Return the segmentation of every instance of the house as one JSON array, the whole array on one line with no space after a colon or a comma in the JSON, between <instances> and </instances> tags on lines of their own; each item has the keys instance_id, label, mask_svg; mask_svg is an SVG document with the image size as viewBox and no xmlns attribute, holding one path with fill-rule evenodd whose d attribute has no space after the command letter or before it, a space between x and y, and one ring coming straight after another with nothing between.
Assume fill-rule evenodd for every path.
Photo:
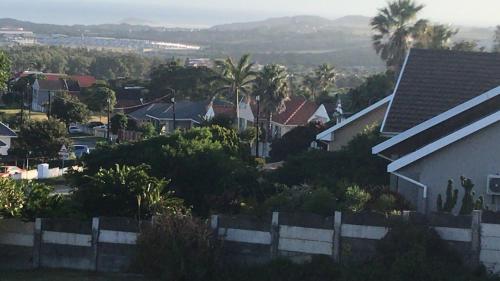
<instances>
[{"instance_id":1,"label":"house","mask_svg":"<svg viewBox=\"0 0 500 281\"><path fill-rule=\"evenodd\" d=\"M500 54L413 49L408 54L382 125L381 132L392 138L372 148L372 153L391 161L386 170L391 174L391 188L399 192L421 212L427 213L437 211L437 199L440 194L444 198L449 179L454 180L454 186L459 192L459 198L463 197L464 192L460 184L460 176L471 179L475 186L474 190L476 198L482 197L485 204L490 210L500 210L500 190L499 186L500 161ZM461 198L453 212L459 212Z\"/></svg>"},{"instance_id":2,"label":"house","mask_svg":"<svg viewBox=\"0 0 500 281\"><path fill-rule=\"evenodd\" d=\"M382 123L390 101L392 98L392 94L366 108L346 119L341 118L337 124L327 129L316 136L316 140L326 143L328 146L328 151L335 151L339 150L346 145L357 135L362 132L365 128L377 126Z\"/></svg>"},{"instance_id":3,"label":"house","mask_svg":"<svg viewBox=\"0 0 500 281\"><path fill-rule=\"evenodd\" d=\"M232 118L236 118L236 113L235 106L228 102L216 100L214 101L180 101L175 103L176 128L188 129L200 125L203 121L208 120L214 117L223 115ZM161 130L170 133L173 129L173 107L172 103L153 103L145 105L134 111L127 113L129 117L135 120L139 123L152 122ZM242 102L240 105L240 125L242 129L248 128L254 120L254 117L249 104Z\"/></svg>"},{"instance_id":4,"label":"house","mask_svg":"<svg viewBox=\"0 0 500 281\"><path fill-rule=\"evenodd\" d=\"M8 150L10 149L11 145L11 139L17 137L17 134L6 125L4 123L0 122L0 155L8 155Z\"/></svg>"},{"instance_id":5,"label":"house","mask_svg":"<svg viewBox=\"0 0 500 281\"><path fill-rule=\"evenodd\" d=\"M77 75L69 76L64 74L54 73L47 73L26 71L19 74L18 77L24 77L30 75L34 75L37 77L32 86L32 91L31 108L33 111L46 112L49 99L49 92L53 95L57 93L66 92L73 95L78 96L83 88L91 87L96 81L95 77L87 75Z\"/></svg>"},{"instance_id":6,"label":"house","mask_svg":"<svg viewBox=\"0 0 500 281\"><path fill-rule=\"evenodd\" d=\"M274 138L280 138L295 127L306 125L311 122L316 122L325 123L331 121L324 105L318 105L314 102L310 101L303 97L298 96L294 96L285 102L285 110L281 112L277 112L272 115L271 122L271 133Z\"/></svg>"}]
</instances>

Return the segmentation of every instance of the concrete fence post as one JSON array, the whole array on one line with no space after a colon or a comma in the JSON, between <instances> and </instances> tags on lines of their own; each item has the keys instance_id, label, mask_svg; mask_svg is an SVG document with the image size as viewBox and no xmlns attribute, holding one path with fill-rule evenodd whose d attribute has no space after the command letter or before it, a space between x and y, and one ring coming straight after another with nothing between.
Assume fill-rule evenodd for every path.
<instances>
[{"instance_id":1,"label":"concrete fence post","mask_svg":"<svg viewBox=\"0 0 500 281\"><path fill-rule=\"evenodd\" d=\"M40 266L40 260L41 252L40 254L41 249L42 237L42 219L40 218L36 218L35 223L34 231L33 256L33 268L37 270Z\"/></svg>"},{"instance_id":2,"label":"concrete fence post","mask_svg":"<svg viewBox=\"0 0 500 281\"><path fill-rule=\"evenodd\" d=\"M273 212L272 216L271 229L271 258L273 259L277 257L278 257L279 239L279 212Z\"/></svg>"},{"instance_id":3,"label":"concrete fence post","mask_svg":"<svg viewBox=\"0 0 500 281\"><path fill-rule=\"evenodd\" d=\"M410 219L411 211L405 210L407 211L403 211L402 213L402 217L403 221L408 222L410 222Z\"/></svg>"},{"instance_id":4,"label":"concrete fence post","mask_svg":"<svg viewBox=\"0 0 500 281\"><path fill-rule=\"evenodd\" d=\"M210 227L212 230L213 235L214 239L217 239L219 235L218 231L219 227L219 215L212 215L210 221Z\"/></svg>"},{"instance_id":5,"label":"concrete fence post","mask_svg":"<svg viewBox=\"0 0 500 281\"><path fill-rule=\"evenodd\" d=\"M99 234L100 230L99 221L99 217L94 217L92 220L92 242L91 246L93 250L94 267L94 271L98 271L98 250Z\"/></svg>"},{"instance_id":6,"label":"concrete fence post","mask_svg":"<svg viewBox=\"0 0 500 281\"><path fill-rule=\"evenodd\" d=\"M481 218L482 214L481 210L475 210L472 212L471 229L471 247L472 261L474 266L476 266L480 264L480 260L481 240L481 228L480 230L481 222Z\"/></svg>"},{"instance_id":7,"label":"concrete fence post","mask_svg":"<svg viewBox=\"0 0 500 281\"><path fill-rule=\"evenodd\" d=\"M333 252L332 250L333 256L333 260L336 262L340 262L340 248L341 233L342 217L342 213L338 211L336 211L334 215L334 225L333 246Z\"/></svg>"}]
</instances>

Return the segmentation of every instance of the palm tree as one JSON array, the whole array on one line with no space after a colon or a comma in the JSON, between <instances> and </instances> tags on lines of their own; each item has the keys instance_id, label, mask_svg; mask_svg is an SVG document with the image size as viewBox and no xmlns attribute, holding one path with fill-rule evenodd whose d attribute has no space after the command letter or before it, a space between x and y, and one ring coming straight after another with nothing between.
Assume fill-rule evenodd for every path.
<instances>
[{"instance_id":1,"label":"palm tree","mask_svg":"<svg viewBox=\"0 0 500 281\"><path fill-rule=\"evenodd\" d=\"M387 7L379 10L378 15L372 19L371 24L372 28L375 32L372 38L374 47L376 51L386 63L388 68L398 73L404 59L414 40L424 31L427 24L427 20L417 20L417 15L424 7L424 5L419 5L412 0L396 0L389 3Z\"/></svg>"},{"instance_id":2,"label":"palm tree","mask_svg":"<svg viewBox=\"0 0 500 281\"><path fill-rule=\"evenodd\" d=\"M500 52L500 26L499 24L496 28L495 34L494 37L494 44L493 51L496 52Z\"/></svg>"},{"instance_id":3,"label":"palm tree","mask_svg":"<svg viewBox=\"0 0 500 281\"><path fill-rule=\"evenodd\" d=\"M334 85L336 77L336 72L334 67L329 65L330 64L321 64L315 71L316 79L318 80L318 84L320 92L326 92L330 87Z\"/></svg>"},{"instance_id":4,"label":"palm tree","mask_svg":"<svg viewBox=\"0 0 500 281\"><path fill-rule=\"evenodd\" d=\"M414 45L419 48L438 49L450 49L451 38L458 33L458 29L452 28L446 25L437 24L435 25L428 25L424 30L422 34L417 38L417 42Z\"/></svg>"},{"instance_id":5,"label":"palm tree","mask_svg":"<svg viewBox=\"0 0 500 281\"><path fill-rule=\"evenodd\" d=\"M254 95L260 95L262 108L267 116L267 131L265 135L266 139L266 144L269 140L269 136L271 132L271 121L273 112L283 112L285 109L285 102L289 99L290 93L288 80L289 76L284 66L273 64L266 65L256 78Z\"/></svg>"},{"instance_id":6,"label":"palm tree","mask_svg":"<svg viewBox=\"0 0 500 281\"><path fill-rule=\"evenodd\" d=\"M255 73L251 68L255 65L250 62L250 55L245 53L236 64L230 57L222 61L217 61L217 65L221 71L221 81L222 87L218 88L218 92L223 92L235 98L237 125L238 132L240 129L240 120L239 107L241 95L248 97L255 79Z\"/></svg>"}]
</instances>

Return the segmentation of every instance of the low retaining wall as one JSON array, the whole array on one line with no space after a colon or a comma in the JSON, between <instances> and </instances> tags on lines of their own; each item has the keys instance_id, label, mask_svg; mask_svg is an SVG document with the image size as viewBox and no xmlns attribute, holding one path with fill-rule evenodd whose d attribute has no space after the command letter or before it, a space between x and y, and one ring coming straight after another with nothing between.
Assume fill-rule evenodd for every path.
<instances>
[{"instance_id":1,"label":"low retaining wall","mask_svg":"<svg viewBox=\"0 0 500 281\"><path fill-rule=\"evenodd\" d=\"M135 256L136 242L140 227L138 220L123 218L95 218L88 221L81 221L65 219L38 219L34 222L27 223L17 220L0 220L0 268L11 269L57 268L110 272L127 272ZM150 225L150 221L142 222L143 226Z\"/></svg>"},{"instance_id":2,"label":"low retaining wall","mask_svg":"<svg viewBox=\"0 0 500 281\"><path fill-rule=\"evenodd\" d=\"M315 255L322 255L331 256L333 260L345 262L362 261L371 258L376 252L376 245L379 240L386 236L393 224L399 221L408 221L415 224L424 224L433 227L440 236L444 240L462 256L467 264L478 264L480 260L494 272L500 272L500 214L498 220L498 225L489 226L481 222L481 212L474 212L472 216L455 216L444 214L434 214L424 218L417 213L405 212L400 216L386 216L374 213L352 214L343 214L337 211L331 218L308 214L289 214L276 212L266 217L259 218L244 216L232 216L216 215L212 216L212 229L224 243L229 260L249 263L267 261L276 257L285 257L300 261L308 260ZM487 235L484 241L480 241L481 235Z\"/></svg>"},{"instance_id":3,"label":"low retaining wall","mask_svg":"<svg viewBox=\"0 0 500 281\"><path fill-rule=\"evenodd\" d=\"M464 258L467 264L484 264L487 269L495 273L500 273L500 214L475 211L471 216L455 216L443 214L433 214L425 217L416 213L405 212L400 216L388 217L374 213L350 215L337 212L332 216L326 217L310 214L300 214L274 213L262 217L213 215L210 224L216 238L223 240L224 252L229 261L252 263L266 262L278 257L284 257L300 262L308 260L315 255L329 256L337 262L363 261L375 255L377 242L385 236L395 222L405 220L415 224L429 225ZM81 221L62 219L38 219L34 222L23 222L19 220L0 220L0 269L63 268L96 271L128 271L136 253L136 241L141 229L151 225L150 221L139 222L133 219L121 218L96 218L86 221Z\"/></svg>"}]
</instances>

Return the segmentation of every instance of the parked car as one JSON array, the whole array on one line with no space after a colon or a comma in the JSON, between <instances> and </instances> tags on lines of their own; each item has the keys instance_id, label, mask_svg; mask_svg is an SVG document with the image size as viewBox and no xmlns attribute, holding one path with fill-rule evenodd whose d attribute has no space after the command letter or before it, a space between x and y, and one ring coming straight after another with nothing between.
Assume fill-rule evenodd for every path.
<instances>
[{"instance_id":1,"label":"parked car","mask_svg":"<svg viewBox=\"0 0 500 281\"><path fill-rule=\"evenodd\" d=\"M77 133L81 133L83 132L82 129L76 126L73 125L69 127L69 130L68 128L69 133L73 134Z\"/></svg>"},{"instance_id":2,"label":"parked car","mask_svg":"<svg viewBox=\"0 0 500 281\"><path fill-rule=\"evenodd\" d=\"M94 128L104 125L102 122L96 121L91 121L93 122L89 122L87 125L88 128Z\"/></svg>"},{"instance_id":3,"label":"parked car","mask_svg":"<svg viewBox=\"0 0 500 281\"><path fill-rule=\"evenodd\" d=\"M77 158L81 158L83 155L91 153L90 152L90 150L88 146L86 145L73 145L73 151L75 155Z\"/></svg>"},{"instance_id":4,"label":"parked car","mask_svg":"<svg viewBox=\"0 0 500 281\"><path fill-rule=\"evenodd\" d=\"M103 125L105 124L93 127L93 129L107 129L107 125Z\"/></svg>"},{"instance_id":5,"label":"parked car","mask_svg":"<svg viewBox=\"0 0 500 281\"><path fill-rule=\"evenodd\" d=\"M9 176L22 173L24 170L16 166L0 166L0 177L9 177Z\"/></svg>"}]
</instances>

